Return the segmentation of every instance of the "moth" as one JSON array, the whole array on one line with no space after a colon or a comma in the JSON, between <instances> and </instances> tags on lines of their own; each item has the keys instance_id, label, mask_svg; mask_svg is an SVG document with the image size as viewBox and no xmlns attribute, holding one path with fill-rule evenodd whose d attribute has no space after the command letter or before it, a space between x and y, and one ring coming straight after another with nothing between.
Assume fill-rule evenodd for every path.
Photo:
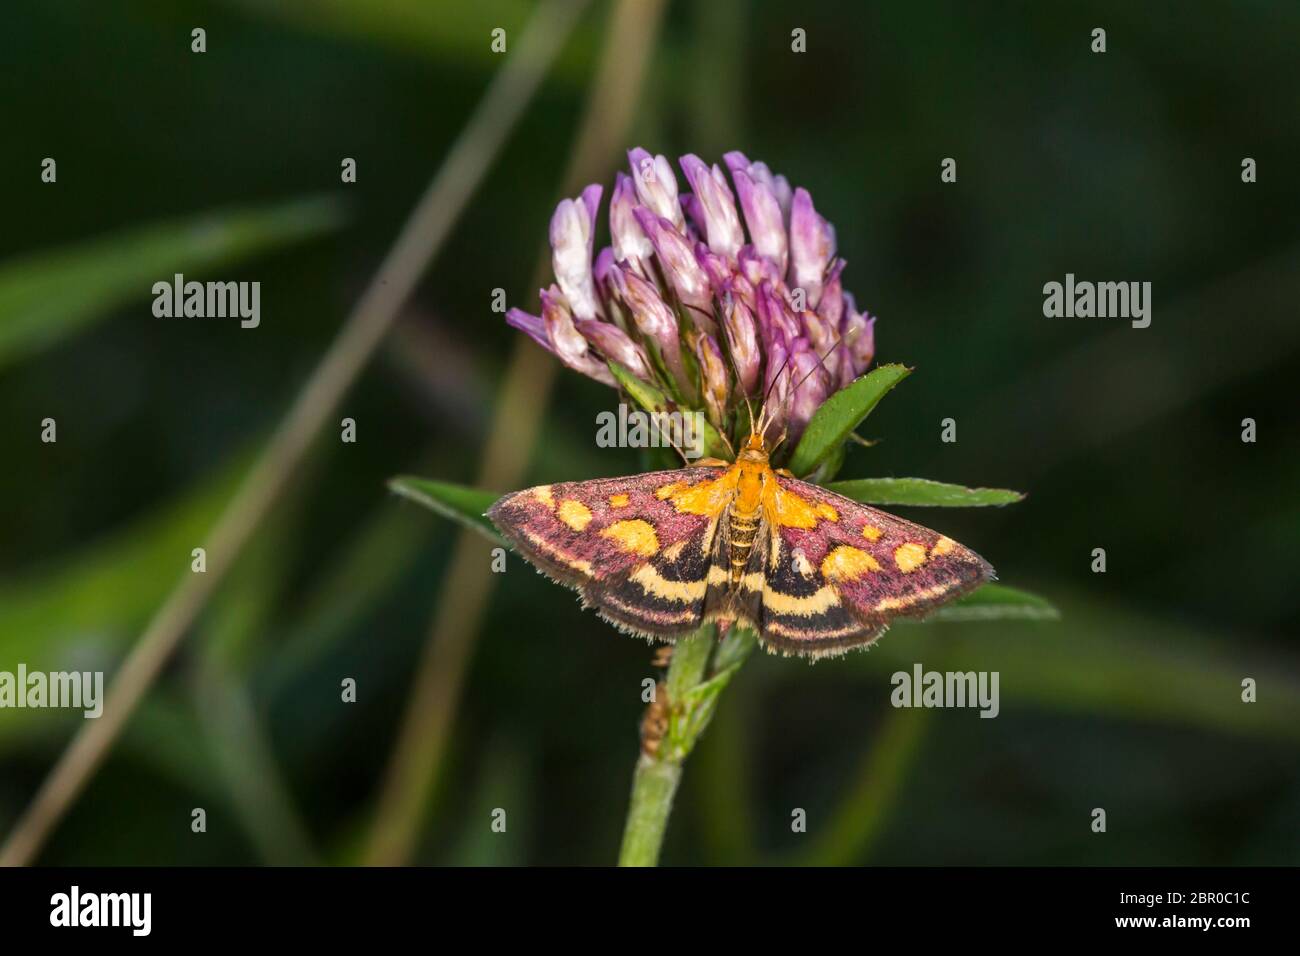
<instances>
[{"instance_id":1,"label":"moth","mask_svg":"<svg viewBox=\"0 0 1300 956\"><path fill-rule=\"evenodd\" d=\"M769 446L756 428L732 463L707 458L690 467L626 477L544 485L505 495L487 514L523 556L549 577L572 588L605 619L633 634L670 642L714 621L723 635L730 626L750 627L767 651L814 658L837 655L874 642L897 617L920 617L994 579L993 568L974 552L942 534L836 494L771 467Z\"/></svg>"}]
</instances>

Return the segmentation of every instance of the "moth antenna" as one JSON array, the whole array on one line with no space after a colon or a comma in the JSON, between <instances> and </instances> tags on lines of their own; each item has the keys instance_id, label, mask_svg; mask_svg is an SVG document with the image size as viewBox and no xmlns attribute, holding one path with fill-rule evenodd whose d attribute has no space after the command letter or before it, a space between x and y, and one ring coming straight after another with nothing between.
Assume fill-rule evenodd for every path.
<instances>
[{"instance_id":1,"label":"moth antenna","mask_svg":"<svg viewBox=\"0 0 1300 956\"><path fill-rule=\"evenodd\" d=\"M791 351L776 372L764 395L764 410L766 410L767 402L773 388L794 355ZM836 331L835 339L823 354L817 357L817 365L826 368L825 359L841 344L845 341L845 337ZM788 402L795 391L815 371L815 367L795 385L791 388L787 396ZM850 336L850 340L859 330L855 328Z\"/></svg>"},{"instance_id":2,"label":"moth antenna","mask_svg":"<svg viewBox=\"0 0 1300 956\"><path fill-rule=\"evenodd\" d=\"M726 446L734 461L737 456L736 452L725 431L719 430L718 434Z\"/></svg>"},{"instance_id":3,"label":"moth antenna","mask_svg":"<svg viewBox=\"0 0 1300 956\"><path fill-rule=\"evenodd\" d=\"M827 371L829 375L830 370L825 364L825 360L843 341L843 337L837 333L835 341L817 358L817 362L811 370L792 388L791 392L795 391L800 386L816 371L819 366ZM856 332L859 330L855 329L852 331Z\"/></svg>"},{"instance_id":4,"label":"moth antenna","mask_svg":"<svg viewBox=\"0 0 1300 956\"><path fill-rule=\"evenodd\" d=\"M819 366L824 367L824 356L818 358L818 362L798 382L794 384L788 389L784 400L782 404L782 413L788 412L789 406L799 387L816 371ZM827 356L838 344L838 342L831 345L826 354ZM793 356L793 352L787 355L786 361L783 365L787 364ZM774 452L776 447L775 443L769 451ZM774 377L773 384L778 380ZM784 433L781 440L784 440Z\"/></svg>"},{"instance_id":5,"label":"moth antenna","mask_svg":"<svg viewBox=\"0 0 1300 956\"><path fill-rule=\"evenodd\" d=\"M659 413L652 416L656 433L665 437L672 448L682 459L684 465L691 465L691 459L672 439L670 432L659 424ZM736 455L735 449L724 432L718 431L719 437L723 440L734 459ZM690 413L703 416L703 412L694 412ZM690 431L695 434L693 427ZM701 436L703 431L701 428Z\"/></svg>"},{"instance_id":6,"label":"moth antenna","mask_svg":"<svg viewBox=\"0 0 1300 956\"><path fill-rule=\"evenodd\" d=\"M764 394L762 407L766 409L772 390L790 361L793 353L788 353L785 359L778 368L767 388Z\"/></svg>"},{"instance_id":7,"label":"moth antenna","mask_svg":"<svg viewBox=\"0 0 1300 956\"><path fill-rule=\"evenodd\" d=\"M667 441L669 445L682 459L684 465L689 464L690 460L683 451L672 439L670 432L660 424L660 413L651 413L651 422L655 435L664 437Z\"/></svg>"},{"instance_id":8,"label":"moth antenna","mask_svg":"<svg viewBox=\"0 0 1300 956\"><path fill-rule=\"evenodd\" d=\"M766 432L773 420L769 412L770 407L765 400L760 410L759 419L755 432L766 442Z\"/></svg>"},{"instance_id":9,"label":"moth antenna","mask_svg":"<svg viewBox=\"0 0 1300 956\"><path fill-rule=\"evenodd\" d=\"M655 436L662 436L667 440L669 445L682 459L684 464L689 464L689 459L678 445L674 443L669 432L660 425L660 413L650 412L650 419L653 432ZM630 398L626 391L620 388L619 393L621 398Z\"/></svg>"},{"instance_id":10,"label":"moth antenna","mask_svg":"<svg viewBox=\"0 0 1300 956\"><path fill-rule=\"evenodd\" d=\"M681 458L684 466L689 465L689 459L682 450L676 444L672 443L670 438L669 445Z\"/></svg>"},{"instance_id":11,"label":"moth antenna","mask_svg":"<svg viewBox=\"0 0 1300 956\"><path fill-rule=\"evenodd\" d=\"M760 427L756 433L765 438L766 427L772 422L767 413L769 408L768 401L775 386L788 365L794 353L789 351L765 390L760 413Z\"/></svg>"},{"instance_id":12,"label":"moth antenna","mask_svg":"<svg viewBox=\"0 0 1300 956\"><path fill-rule=\"evenodd\" d=\"M731 365L735 383L738 390L742 378L729 342L724 333L722 337L727 345L725 350L727 358ZM736 452L725 431L720 429L719 433L734 460ZM750 418L751 428L753 419L748 395L743 395Z\"/></svg>"},{"instance_id":13,"label":"moth antenna","mask_svg":"<svg viewBox=\"0 0 1300 956\"><path fill-rule=\"evenodd\" d=\"M818 358L816 363L788 392L786 398L786 404L792 401L794 395L799 387L820 367L830 373L829 369L825 364L825 359L845 341L845 337L837 332L835 340ZM855 328L851 332L849 337L850 341L859 330Z\"/></svg>"},{"instance_id":14,"label":"moth antenna","mask_svg":"<svg viewBox=\"0 0 1300 956\"><path fill-rule=\"evenodd\" d=\"M754 435L755 422L752 404L748 395L743 396L747 411L750 428L750 434Z\"/></svg>"},{"instance_id":15,"label":"moth antenna","mask_svg":"<svg viewBox=\"0 0 1300 956\"><path fill-rule=\"evenodd\" d=\"M733 372L734 372L738 381L740 377L739 369L735 361L735 358L730 345L730 341L726 336L724 327L724 333L721 337L722 341L726 344L726 351L728 359L731 363ZM728 292L728 298L718 298L719 304L726 308L729 306L734 311L734 304L728 301L730 294Z\"/></svg>"}]
</instances>

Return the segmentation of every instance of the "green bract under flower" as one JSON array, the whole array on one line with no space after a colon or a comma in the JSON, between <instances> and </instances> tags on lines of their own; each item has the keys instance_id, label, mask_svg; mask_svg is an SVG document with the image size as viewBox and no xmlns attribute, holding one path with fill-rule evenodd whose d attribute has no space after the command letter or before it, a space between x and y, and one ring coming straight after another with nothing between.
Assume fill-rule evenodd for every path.
<instances>
[{"instance_id":1,"label":"green bract under flower","mask_svg":"<svg viewBox=\"0 0 1300 956\"><path fill-rule=\"evenodd\" d=\"M874 355L873 321L842 288L833 227L815 211L810 194L736 151L725 155L731 183L718 165L710 166L692 154L679 160L691 191L682 193L668 159L637 148L628 152L632 175L618 174L609 203L610 244L593 255L595 229L603 188L595 184L557 206L549 227L555 283L541 291L541 316L511 308L506 319L572 368L613 387L641 382L685 408L703 410L715 428L740 440L750 427L744 399L765 400L773 436L785 433L793 446L822 402L868 370Z\"/></svg>"}]
</instances>

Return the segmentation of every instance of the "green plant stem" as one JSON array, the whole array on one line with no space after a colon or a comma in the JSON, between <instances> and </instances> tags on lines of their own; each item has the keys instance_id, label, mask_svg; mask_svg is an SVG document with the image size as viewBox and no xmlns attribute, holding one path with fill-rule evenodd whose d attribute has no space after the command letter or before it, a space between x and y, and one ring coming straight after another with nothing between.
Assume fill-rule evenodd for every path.
<instances>
[{"instance_id":1,"label":"green plant stem","mask_svg":"<svg viewBox=\"0 0 1300 956\"><path fill-rule=\"evenodd\" d=\"M710 624L692 636L678 640L662 691L667 711L667 729L653 752L644 746L635 768L630 802L619 859L619 866L653 866L657 863L685 760L711 719L719 694L754 646L753 635L745 631L732 631L720 649L713 674L709 674L709 663L717 644L715 628Z\"/></svg>"},{"instance_id":2,"label":"green plant stem","mask_svg":"<svg viewBox=\"0 0 1300 956\"><path fill-rule=\"evenodd\" d=\"M660 760L643 753L637 761L630 804L618 862L620 866L656 866L675 795L682 773L682 763Z\"/></svg>"},{"instance_id":3,"label":"green plant stem","mask_svg":"<svg viewBox=\"0 0 1300 956\"><path fill-rule=\"evenodd\" d=\"M673 657L668 672L666 683L670 705L685 696L685 694L703 680L715 641L715 629L711 626L707 626L692 636L679 640L674 647Z\"/></svg>"}]
</instances>

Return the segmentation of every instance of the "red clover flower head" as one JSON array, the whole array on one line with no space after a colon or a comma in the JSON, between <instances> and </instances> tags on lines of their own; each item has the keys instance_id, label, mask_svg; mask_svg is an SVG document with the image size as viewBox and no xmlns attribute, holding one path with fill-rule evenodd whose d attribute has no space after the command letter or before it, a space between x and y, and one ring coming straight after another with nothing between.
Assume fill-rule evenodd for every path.
<instances>
[{"instance_id":1,"label":"red clover flower head","mask_svg":"<svg viewBox=\"0 0 1300 956\"><path fill-rule=\"evenodd\" d=\"M702 410L716 427L729 433L746 398L766 401L776 434L786 428L792 446L817 408L832 394L866 372L874 357L874 319L858 308L840 283L845 261L836 257L835 228L815 210L810 194L737 151L723 156L728 173L690 153L678 161L691 191L682 193L669 159L637 148L628 152L631 175L617 174L609 202L609 245L594 253L596 222L603 190L597 183L557 205L549 227L555 283L541 292L541 317L511 308L506 319L571 368L605 384L618 385L608 363L615 363L682 406Z\"/></svg>"}]
</instances>

